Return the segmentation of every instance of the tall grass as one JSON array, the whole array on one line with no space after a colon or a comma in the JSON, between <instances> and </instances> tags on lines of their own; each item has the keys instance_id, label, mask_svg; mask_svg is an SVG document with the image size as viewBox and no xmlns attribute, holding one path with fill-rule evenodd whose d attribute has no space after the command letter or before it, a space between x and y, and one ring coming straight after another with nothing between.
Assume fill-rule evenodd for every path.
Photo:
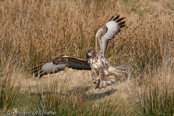
<instances>
[{"instance_id":1,"label":"tall grass","mask_svg":"<svg viewBox=\"0 0 174 116\"><path fill-rule=\"evenodd\" d=\"M104 99L105 96L112 94L115 92L114 90L96 94L97 93L87 94L86 95L86 90L87 92L90 88L91 87L82 86L73 88L70 90L66 90L60 89L65 92L64 93L58 92L56 90L58 85L56 84L55 83L53 87L52 85L54 84L50 84L48 89L46 86L42 89L42 92L39 91L39 94L37 90L32 92L32 101L34 105L32 107L32 111L36 110L40 112L47 111L51 111L56 112L56 115L128 115L134 112L131 112L131 103L129 104L126 103L129 101L125 101L118 97L115 98L117 99ZM54 89L54 91L49 91L50 89Z\"/></svg>"},{"instance_id":2,"label":"tall grass","mask_svg":"<svg viewBox=\"0 0 174 116\"><path fill-rule=\"evenodd\" d=\"M20 91L19 92L21 85L20 87L21 79L16 78L19 76L20 76L21 69L20 68L20 62L15 61L18 60L18 56L13 52L7 56L7 55L3 50L0 54L1 55L0 59L1 63L0 68L1 68L0 77L0 109L4 110L11 109L18 107L20 103L20 99L19 97L21 96Z\"/></svg>"},{"instance_id":3,"label":"tall grass","mask_svg":"<svg viewBox=\"0 0 174 116\"><path fill-rule=\"evenodd\" d=\"M174 81L173 77L174 76L169 73L163 72L162 70L162 73L160 73L157 75L152 79L151 80L151 84L145 85L145 89L141 90L143 91L143 94L140 95L139 98L141 102L140 107L144 115L168 115L172 116L174 113L174 93L173 88L174 90L173 81Z\"/></svg>"},{"instance_id":4,"label":"tall grass","mask_svg":"<svg viewBox=\"0 0 174 116\"><path fill-rule=\"evenodd\" d=\"M169 0L163 1L156 1L112 0L104 1L106 0L94 1L82 0L78 1L74 0L64 0L66 1L56 0L39 1L31 0L9 0L7 1L0 1L0 89L0 108L6 111L16 108L22 111L55 111L59 115L164 115L162 114L171 115L174 113L174 93L173 89L174 83L173 79L174 49L174 24L173 1ZM66 71L64 77L69 79L68 81L62 80L46 84L42 83L43 80L35 80L43 84L30 85L24 86L32 76L28 71L33 67L37 66L41 62L47 61L57 56L68 54L73 56L84 57L87 49L93 49L95 33L102 24L107 22L110 17L118 14L125 18L126 22L126 27L117 35L115 39L110 42L106 57L110 60L113 65L124 63L128 64L128 71L129 79L123 82L119 82L116 86L117 90L94 92L86 94L92 89L82 82L82 87L74 89L71 88L71 84L67 86L66 82L71 81L71 75ZM58 76L63 77L63 74Z\"/></svg>"}]
</instances>

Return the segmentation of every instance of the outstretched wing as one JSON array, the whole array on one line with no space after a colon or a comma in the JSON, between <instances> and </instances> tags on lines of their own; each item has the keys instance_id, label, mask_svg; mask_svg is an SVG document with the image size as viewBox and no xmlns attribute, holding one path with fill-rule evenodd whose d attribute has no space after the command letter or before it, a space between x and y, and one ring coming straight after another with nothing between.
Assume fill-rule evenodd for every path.
<instances>
[{"instance_id":1,"label":"outstretched wing","mask_svg":"<svg viewBox=\"0 0 174 116\"><path fill-rule=\"evenodd\" d=\"M91 68L89 64L88 63L88 59L84 58L75 57L71 56L60 56L62 57L58 57L54 59L51 61L47 62L44 64L38 67L33 68L32 71L35 75L36 76L43 77L41 76L48 74L48 73L52 74L50 73L55 73L65 69L67 67L80 70L91 70Z\"/></svg>"},{"instance_id":2,"label":"outstretched wing","mask_svg":"<svg viewBox=\"0 0 174 116\"><path fill-rule=\"evenodd\" d=\"M119 32L120 32L120 29L125 26L125 21L121 21L125 18L119 18L119 14L117 17L112 16L110 20L97 31L95 41L95 50L98 51L102 51L103 55L107 54L106 53L106 49L107 51L108 44L110 40L114 39L115 35ZM100 34L101 33L103 34Z\"/></svg>"}]
</instances>

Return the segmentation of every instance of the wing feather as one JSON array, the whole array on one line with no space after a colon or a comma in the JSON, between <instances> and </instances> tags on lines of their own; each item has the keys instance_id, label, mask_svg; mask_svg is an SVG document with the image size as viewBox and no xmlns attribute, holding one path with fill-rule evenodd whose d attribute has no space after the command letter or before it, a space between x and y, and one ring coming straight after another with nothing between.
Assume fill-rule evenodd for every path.
<instances>
[{"instance_id":1,"label":"wing feather","mask_svg":"<svg viewBox=\"0 0 174 116\"><path fill-rule=\"evenodd\" d=\"M102 25L98 31L97 32L95 36L95 51L98 52L102 52L103 51L102 46L101 37L106 34L106 33L108 29L106 25Z\"/></svg>"},{"instance_id":2,"label":"wing feather","mask_svg":"<svg viewBox=\"0 0 174 116\"><path fill-rule=\"evenodd\" d=\"M109 44L110 40L114 39L115 35L117 35L118 32L120 32L120 29L125 26L125 21L121 22L124 18L119 18L119 15L113 19L113 18L112 16L111 20L108 21L105 26L107 27L107 31L101 38L101 47L103 51L104 56L105 55L108 47L108 42Z\"/></svg>"},{"instance_id":3,"label":"wing feather","mask_svg":"<svg viewBox=\"0 0 174 116\"><path fill-rule=\"evenodd\" d=\"M71 56L60 56L62 57L58 57L54 59L51 61L47 62L44 64L40 66L33 68L32 71L35 75L36 76L38 76L39 74L40 77L49 73L52 74L50 73L55 73L65 69L67 67L80 70L91 70L90 65L88 63L88 59L84 58L75 57Z\"/></svg>"},{"instance_id":4,"label":"wing feather","mask_svg":"<svg viewBox=\"0 0 174 116\"><path fill-rule=\"evenodd\" d=\"M124 17L117 20L116 21L117 23L123 20L124 18Z\"/></svg>"},{"instance_id":5,"label":"wing feather","mask_svg":"<svg viewBox=\"0 0 174 116\"><path fill-rule=\"evenodd\" d=\"M120 15L119 15L112 20L114 21L118 19ZM109 21L111 21L110 19Z\"/></svg>"},{"instance_id":6,"label":"wing feather","mask_svg":"<svg viewBox=\"0 0 174 116\"><path fill-rule=\"evenodd\" d=\"M115 17L113 16L108 20L110 21Z\"/></svg>"}]
</instances>

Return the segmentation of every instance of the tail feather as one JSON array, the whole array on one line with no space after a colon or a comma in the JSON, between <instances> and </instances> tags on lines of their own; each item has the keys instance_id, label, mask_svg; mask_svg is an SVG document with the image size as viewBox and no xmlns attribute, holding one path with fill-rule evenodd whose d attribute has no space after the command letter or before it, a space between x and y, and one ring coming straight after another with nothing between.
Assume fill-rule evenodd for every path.
<instances>
[{"instance_id":1,"label":"tail feather","mask_svg":"<svg viewBox=\"0 0 174 116\"><path fill-rule=\"evenodd\" d=\"M115 66L110 66L108 70L110 74L112 74L118 77L119 76L123 77L127 77L127 65L126 64L123 64Z\"/></svg>"},{"instance_id":2,"label":"tail feather","mask_svg":"<svg viewBox=\"0 0 174 116\"><path fill-rule=\"evenodd\" d=\"M121 80L125 80L127 77L127 70L126 72L127 68L127 65L126 64L122 64L120 65L114 66L110 66L108 69L109 74L106 78L106 80L102 80L98 79L98 82L95 88L95 89L100 88L98 89L105 88L107 86L111 85L111 84L116 82L117 81L121 79ZM117 78L118 77L120 78Z\"/></svg>"}]
</instances>

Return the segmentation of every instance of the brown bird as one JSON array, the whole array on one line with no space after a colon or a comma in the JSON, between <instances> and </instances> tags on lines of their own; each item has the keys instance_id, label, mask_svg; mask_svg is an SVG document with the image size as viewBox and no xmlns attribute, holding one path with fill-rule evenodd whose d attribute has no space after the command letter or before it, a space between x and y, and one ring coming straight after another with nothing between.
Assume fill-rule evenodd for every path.
<instances>
[{"instance_id":1,"label":"brown bird","mask_svg":"<svg viewBox=\"0 0 174 116\"><path fill-rule=\"evenodd\" d=\"M119 76L124 76L126 73L126 64L124 64L116 66L111 66L109 61L105 58L105 56L110 40L114 39L118 32L119 33L121 28L125 26L125 21L121 21L125 18L119 18L119 16L116 17L112 16L110 20L104 25L102 25L95 35L95 49L93 50L88 50L86 53L86 58L82 58L71 56L63 56L56 58L51 61L47 62L44 64L40 66L33 69L33 74L34 72L35 76L39 75L40 77L46 74L51 73L55 73L65 69L67 67L80 70L91 70L92 74L92 79L94 84L96 84L96 89L99 88L104 88L107 86L113 84L111 83L115 83L115 79L110 75Z\"/></svg>"}]
</instances>

